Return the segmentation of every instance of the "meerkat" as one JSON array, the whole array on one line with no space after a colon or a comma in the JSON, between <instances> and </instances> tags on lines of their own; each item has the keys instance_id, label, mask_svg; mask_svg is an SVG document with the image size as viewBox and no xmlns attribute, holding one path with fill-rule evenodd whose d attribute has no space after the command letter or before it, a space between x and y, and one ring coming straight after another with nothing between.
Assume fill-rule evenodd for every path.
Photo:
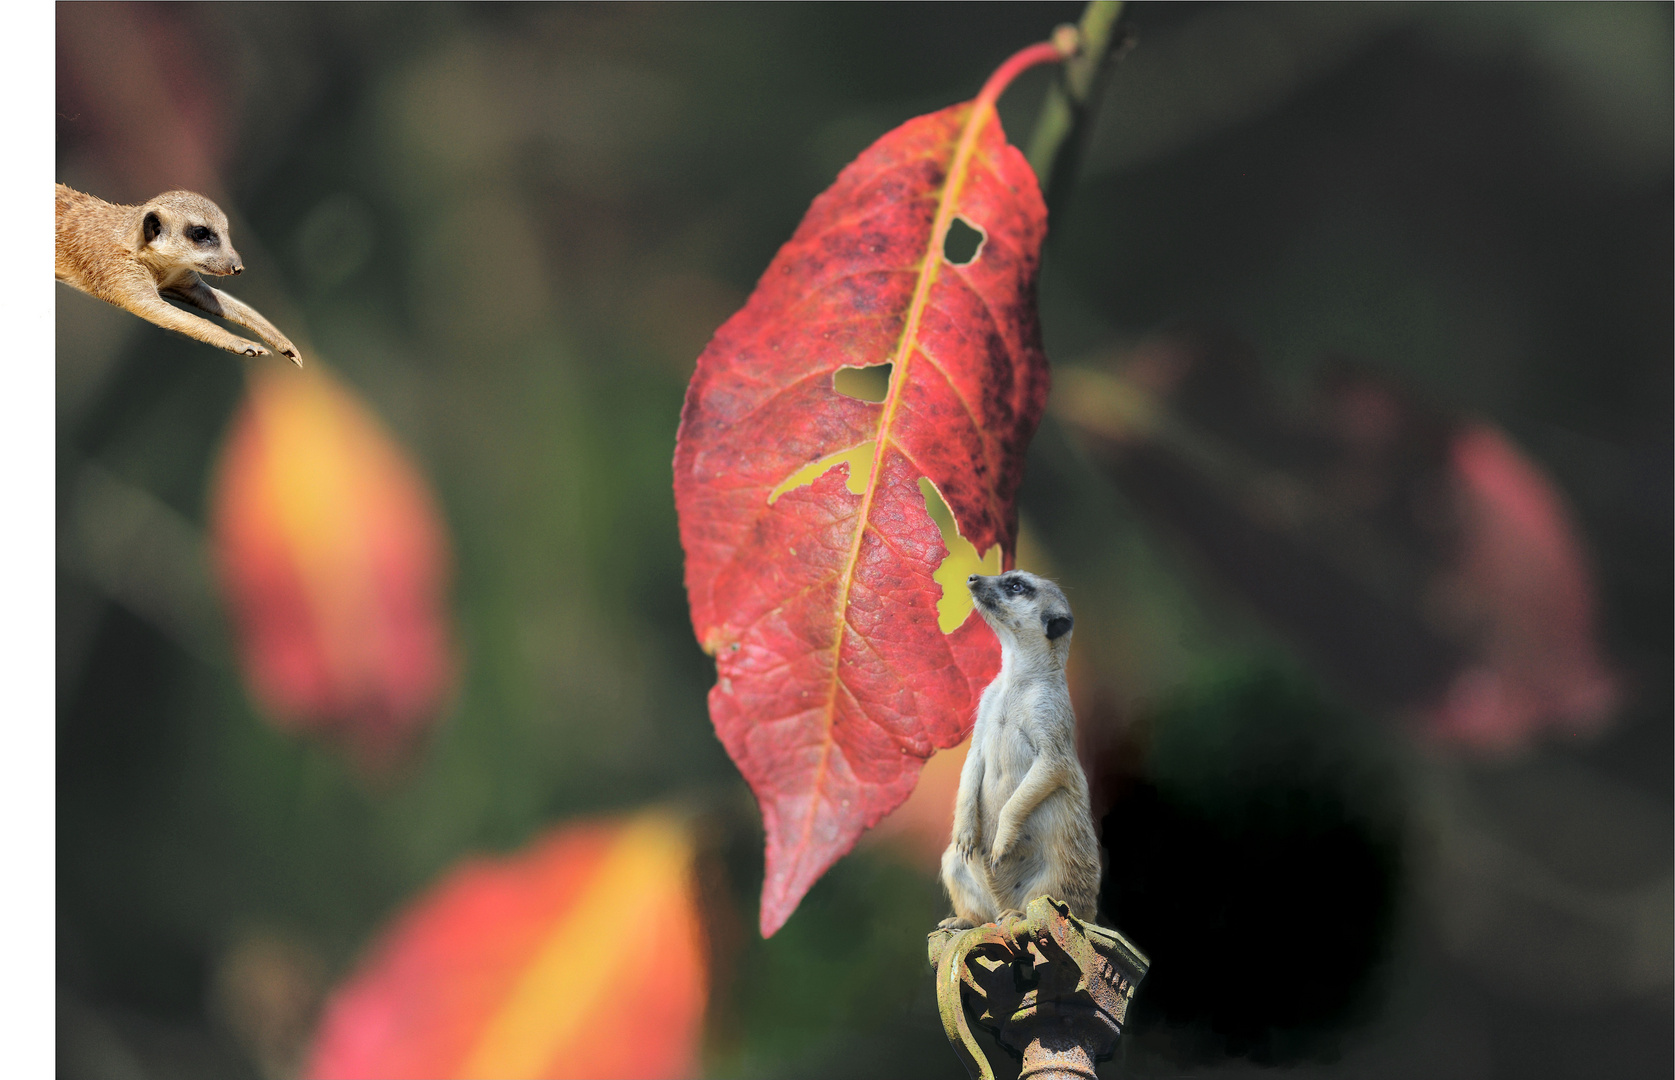
<instances>
[{"instance_id":1,"label":"meerkat","mask_svg":"<svg viewBox=\"0 0 1675 1080\"><path fill-rule=\"evenodd\" d=\"M215 346L247 356L268 355L268 350L207 320L172 307L164 298L174 299L207 314L224 318L254 331L300 367L301 359L294 345L254 308L203 282L199 273L221 276L241 274L245 267L230 242L227 217L215 203L200 195L180 190L165 192L139 206L112 204L59 183L56 187L56 279L168 329L175 330Z\"/></svg>"},{"instance_id":2,"label":"meerkat","mask_svg":"<svg viewBox=\"0 0 1675 1080\"><path fill-rule=\"evenodd\" d=\"M942 858L941 877L956 913L940 927L957 930L1020 916L1029 901L1046 893L1068 904L1075 917L1094 922L1101 869L1086 779L1075 748L1075 723L1065 672L1074 620L1063 592L1052 582L1021 570L993 576L972 575L967 581L978 611L998 636L1002 649L1001 671L981 695L972 740L959 783L951 841Z\"/></svg>"}]
</instances>

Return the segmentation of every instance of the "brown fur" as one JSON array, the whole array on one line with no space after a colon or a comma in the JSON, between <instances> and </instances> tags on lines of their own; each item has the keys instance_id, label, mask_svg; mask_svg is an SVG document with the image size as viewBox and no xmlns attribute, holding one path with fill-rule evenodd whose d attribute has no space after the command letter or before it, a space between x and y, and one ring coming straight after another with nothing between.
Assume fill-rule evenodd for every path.
<instances>
[{"instance_id":1,"label":"brown fur","mask_svg":"<svg viewBox=\"0 0 1675 1080\"><path fill-rule=\"evenodd\" d=\"M56 279L166 328L177 331L226 350L248 356L266 355L268 350L209 321L171 306L164 297L251 329L300 366L300 356L294 345L257 311L228 294L204 284L199 273L221 276L241 274L244 264L231 245L226 216L211 200L188 191L168 191L139 206L112 204L60 184L56 184Z\"/></svg>"}]
</instances>

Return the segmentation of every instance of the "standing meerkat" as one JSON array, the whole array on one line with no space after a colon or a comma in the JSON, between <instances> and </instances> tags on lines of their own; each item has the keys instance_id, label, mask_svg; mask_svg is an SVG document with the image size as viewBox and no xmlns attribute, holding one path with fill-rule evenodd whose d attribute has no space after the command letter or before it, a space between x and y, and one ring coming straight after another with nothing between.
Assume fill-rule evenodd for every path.
<instances>
[{"instance_id":1,"label":"standing meerkat","mask_svg":"<svg viewBox=\"0 0 1675 1080\"><path fill-rule=\"evenodd\" d=\"M970 748L961 773L950 844L942 858L941 877L956 913L941 928L961 929L1021 914L1029 901L1046 893L1068 904L1075 917L1094 922L1100 877L1098 842L1093 827L1087 781L1075 750L1075 723L1065 673L1073 619L1063 592L1052 582L1021 570L994 576L972 575L967 581L978 611L995 631L1002 646L1001 671L981 695Z\"/></svg>"},{"instance_id":2,"label":"standing meerkat","mask_svg":"<svg viewBox=\"0 0 1675 1080\"><path fill-rule=\"evenodd\" d=\"M175 330L215 346L247 356L267 355L268 350L207 320L169 305L163 297L177 300L207 314L227 319L255 332L300 366L300 356L293 344L254 308L204 283L198 274L237 275L243 271L243 261L231 245L226 216L216 204L201 195L181 190L165 192L139 206L112 204L59 183L56 187L56 279L168 329Z\"/></svg>"}]
</instances>

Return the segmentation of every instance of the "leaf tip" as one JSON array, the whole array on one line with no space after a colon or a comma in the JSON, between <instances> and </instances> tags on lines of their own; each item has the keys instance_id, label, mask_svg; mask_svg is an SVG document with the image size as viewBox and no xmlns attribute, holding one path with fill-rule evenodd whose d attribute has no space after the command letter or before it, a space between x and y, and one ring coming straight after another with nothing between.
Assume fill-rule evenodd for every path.
<instances>
[{"instance_id":1,"label":"leaf tip","mask_svg":"<svg viewBox=\"0 0 1675 1080\"><path fill-rule=\"evenodd\" d=\"M765 900L761 909L759 920L759 930L763 939L771 938L784 924L788 919L790 912L783 909L783 905L775 905L771 909Z\"/></svg>"},{"instance_id":2,"label":"leaf tip","mask_svg":"<svg viewBox=\"0 0 1675 1080\"><path fill-rule=\"evenodd\" d=\"M809 886L805 883L799 890L788 882L776 879L771 869L763 885L759 914L759 931L763 939L771 938L789 920Z\"/></svg>"}]
</instances>

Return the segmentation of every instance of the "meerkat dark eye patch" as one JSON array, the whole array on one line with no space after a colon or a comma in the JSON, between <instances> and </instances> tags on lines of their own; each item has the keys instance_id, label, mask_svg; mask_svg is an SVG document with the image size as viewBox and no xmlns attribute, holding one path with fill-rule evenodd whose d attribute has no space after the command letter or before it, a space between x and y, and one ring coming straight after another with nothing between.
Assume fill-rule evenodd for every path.
<instances>
[{"instance_id":1,"label":"meerkat dark eye patch","mask_svg":"<svg viewBox=\"0 0 1675 1080\"><path fill-rule=\"evenodd\" d=\"M149 244L162 234L163 228L159 216L154 212L149 212L144 217L142 225L145 243Z\"/></svg>"},{"instance_id":2,"label":"meerkat dark eye patch","mask_svg":"<svg viewBox=\"0 0 1675 1080\"><path fill-rule=\"evenodd\" d=\"M193 226L188 231L188 237L193 241L200 244L213 243L216 239L215 232L204 226Z\"/></svg>"},{"instance_id":3,"label":"meerkat dark eye patch","mask_svg":"<svg viewBox=\"0 0 1675 1080\"><path fill-rule=\"evenodd\" d=\"M1073 626L1073 618L1069 615L1060 615L1050 616L1044 615L1043 620L1046 637L1050 640L1056 640L1071 630Z\"/></svg>"}]
</instances>

